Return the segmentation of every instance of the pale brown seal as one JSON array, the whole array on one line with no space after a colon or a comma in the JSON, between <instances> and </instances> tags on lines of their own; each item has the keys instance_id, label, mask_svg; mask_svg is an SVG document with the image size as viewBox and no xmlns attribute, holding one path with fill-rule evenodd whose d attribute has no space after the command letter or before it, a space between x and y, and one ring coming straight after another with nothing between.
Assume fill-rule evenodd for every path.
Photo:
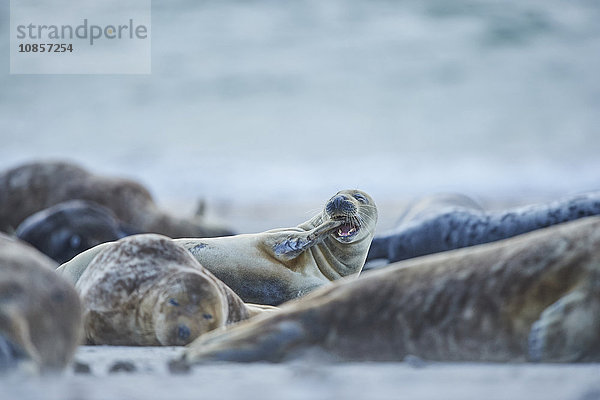
<instances>
[{"instance_id":1,"label":"pale brown seal","mask_svg":"<svg viewBox=\"0 0 600 400\"><path fill-rule=\"evenodd\" d=\"M561 362L600 361L600 218L593 217L537 231L502 241L401 262L382 270L365 274L361 279L342 281L283 306L279 313L243 323L224 332L217 332L200 337L190 345L182 360L185 364L214 360L241 361L281 361L302 355L313 349L312 354L328 355L336 359L357 360L403 360L408 354L430 360L457 361L524 361Z\"/></svg>"},{"instance_id":2,"label":"pale brown seal","mask_svg":"<svg viewBox=\"0 0 600 400\"><path fill-rule=\"evenodd\" d=\"M82 299L85 336L88 344L131 345L185 345L203 333L250 317L265 309L244 304L238 296L206 270L183 248L164 236L152 234L131 236L102 246L102 250L95 256L75 285Z\"/></svg>"},{"instance_id":3,"label":"pale brown seal","mask_svg":"<svg viewBox=\"0 0 600 400\"><path fill-rule=\"evenodd\" d=\"M0 231L11 232L30 215L64 201L77 199L92 201L111 210L122 221L131 227L134 231L158 233L172 237L206 237L227 235L233 233L228 229L214 226L199 218L187 219L174 217L159 209L146 188L132 180L95 175L76 165L64 162L40 162L22 165L0 173Z\"/></svg>"},{"instance_id":4,"label":"pale brown seal","mask_svg":"<svg viewBox=\"0 0 600 400\"><path fill-rule=\"evenodd\" d=\"M17 366L20 361L32 363L42 371L64 368L72 358L81 337L81 311L79 298L73 287L54 273L56 265L53 261L29 246L0 234L0 368Z\"/></svg>"},{"instance_id":5,"label":"pale brown seal","mask_svg":"<svg viewBox=\"0 0 600 400\"><path fill-rule=\"evenodd\" d=\"M373 200L368 194L358 190L345 190L339 192L326 203L324 210L308 221L296 227L277 229L259 233L207 239L179 239L174 241L190 251L200 263L228 286L246 302L259 304L276 305L304 295L318 287L344 277L358 275L362 268L373 236L377 219L377 209ZM71 281L76 282L92 259L104 246L100 245L81 254L61 266L58 271Z\"/></svg>"},{"instance_id":6,"label":"pale brown seal","mask_svg":"<svg viewBox=\"0 0 600 400\"><path fill-rule=\"evenodd\" d=\"M357 276L363 267L374 232L377 219L377 209L372 198L364 192L357 190L345 190L337 193L326 204L322 212L296 227L271 230L261 233L209 239L180 239L175 241L188 249L201 264L232 289L246 302L276 305L304 295L318 287L346 276Z\"/></svg>"}]
</instances>

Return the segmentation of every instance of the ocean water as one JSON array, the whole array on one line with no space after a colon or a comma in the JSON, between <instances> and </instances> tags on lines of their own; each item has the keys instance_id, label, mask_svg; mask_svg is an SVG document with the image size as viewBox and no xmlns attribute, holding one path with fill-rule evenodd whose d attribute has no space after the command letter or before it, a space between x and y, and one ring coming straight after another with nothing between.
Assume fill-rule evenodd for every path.
<instances>
[{"instance_id":1,"label":"ocean water","mask_svg":"<svg viewBox=\"0 0 600 400\"><path fill-rule=\"evenodd\" d=\"M332 1L207 1L152 1L152 74L135 76L103 75L8 75L8 4L0 5L0 58L4 67L0 77L0 170L35 159L69 159L100 173L130 176L146 184L162 205L192 209L197 198L206 198L208 206L226 216L241 207L266 204L270 207L317 207L340 188L358 187L370 192L379 203L388 204L435 192L456 191L491 201L523 201L600 189L600 1L520 0ZM388 209L385 219L393 218L395 209Z\"/></svg>"}]
</instances>

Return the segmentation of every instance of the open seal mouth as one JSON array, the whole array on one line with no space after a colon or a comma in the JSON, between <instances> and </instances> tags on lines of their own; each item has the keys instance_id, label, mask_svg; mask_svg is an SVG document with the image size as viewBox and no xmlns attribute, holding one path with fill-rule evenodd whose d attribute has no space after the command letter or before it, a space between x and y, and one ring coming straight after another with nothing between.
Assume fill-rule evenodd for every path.
<instances>
[{"instance_id":1,"label":"open seal mouth","mask_svg":"<svg viewBox=\"0 0 600 400\"><path fill-rule=\"evenodd\" d=\"M343 221L341 225L339 225L335 233L338 237L343 238L349 238L355 236L359 232L360 228L360 224L352 218L341 216L332 218L333 220L338 221Z\"/></svg>"},{"instance_id":2,"label":"open seal mouth","mask_svg":"<svg viewBox=\"0 0 600 400\"><path fill-rule=\"evenodd\" d=\"M339 227L337 233L338 236L343 237L349 237L354 235L358 232L357 227L356 227L351 224L345 223Z\"/></svg>"}]
</instances>

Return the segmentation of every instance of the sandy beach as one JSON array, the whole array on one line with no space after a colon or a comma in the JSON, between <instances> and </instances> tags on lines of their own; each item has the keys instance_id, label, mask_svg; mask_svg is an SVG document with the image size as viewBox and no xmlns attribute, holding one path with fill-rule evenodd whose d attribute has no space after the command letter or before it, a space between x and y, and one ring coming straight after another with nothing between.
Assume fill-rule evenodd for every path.
<instances>
[{"instance_id":1,"label":"sandy beach","mask_svg":"<svg viewBox=\"0 0 600 400\"><path fill-rule=\"evenodd\" d=\"M91 369L90 373L76 373L71 369L62 375L38 378L18 375L6 376L0 379L0 398L26 400L48 399L53 400L94 400L231 399L409 399L434 399L457 400L473 399L592 400L600 398L600 364L565 365L523 364L430 363L414 360L398 363L362 363L316 364L308 362L295 362L283 364L215 364L198 366L183 374L171 374L166 361L177 356L183 348L167 347L159 348L84 346L77 351L76 362L88 365ZM117 363L133 365L135 372L108 372Z\"/></svg>"}]
</instances>

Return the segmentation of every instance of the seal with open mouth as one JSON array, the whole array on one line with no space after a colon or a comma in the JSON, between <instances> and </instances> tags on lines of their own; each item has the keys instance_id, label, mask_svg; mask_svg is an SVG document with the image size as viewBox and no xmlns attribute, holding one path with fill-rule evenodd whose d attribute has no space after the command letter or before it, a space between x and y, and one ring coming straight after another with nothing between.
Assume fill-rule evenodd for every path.
<instances>
[{"instance_id":1,"label":"seal with open mouth","mask_svg":"<svg viewBox=\"0 0 600 400\"><path fill-rule=\"evenodd\" d=\"M343 277L358 275L364 265L367 253L373 237L377 220L377 209L372 198L364 192L357 190L345 190L339 192L328 201L322 212L296 227L276 229L260 233L215 238L195 239L175 239L176 243L183 245L208 270L227 285L246 302L259 304L276 305L301 296L321 286ZM59 268L58 272L68 277L71 281L76 282L94 256L105 245L100 245L81 254Z\"/></svg>"},{"instance_id":2,"label":"seal with open mouth","mask_svg":"<svg viewBox=\"0 0 600 400\"><path fill-rule=\"evenodd\" d=\"M345 190L337 193L326 204L323 211L308 221L293 228L276 229L261 233L209 239L181 239L175 240L188 249L200 263L231 288L246 302L274 305L302 296L316 288L346 276L356 276L362 269L374 232L377 219L377 209L372 198L364 192L357 190Z\"/></svg>"}]
</instances>

